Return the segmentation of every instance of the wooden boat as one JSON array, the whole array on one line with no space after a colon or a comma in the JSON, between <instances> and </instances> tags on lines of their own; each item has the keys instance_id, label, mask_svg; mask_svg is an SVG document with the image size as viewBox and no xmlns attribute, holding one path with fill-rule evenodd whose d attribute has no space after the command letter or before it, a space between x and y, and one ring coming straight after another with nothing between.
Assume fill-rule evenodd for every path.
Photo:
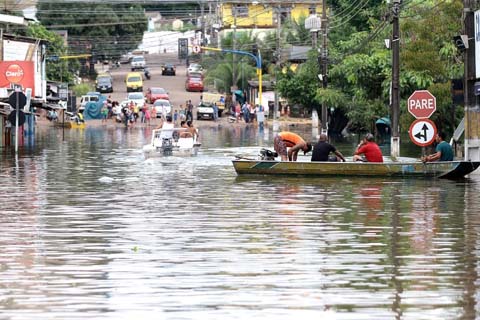
<instances>
[{"instance_id":1,"label":"wooden boat","mask_svg":"<svg viewBox=\"0 0 480 320\"><path fill-rule=\"evenodd\" d=\"M86 123L84 122L77 123L76 121L70 121L60 122L58 121L54 123L55 128L56 127L62 127L72 129L85 129L86 127Z\"/></svg>"},{"instance_id":2,"label":"wooden boat","mask_svg":"<svg viewBox=\"0 0 480 320\"><path fill-rule=\"evenodd\" d=\"M151 142L143 147L143 150L146 156L196 156L201 144L193 137L180 137L180 133L186 130L183 128L174 128L172 129L157 129L152 131L152 137Z\"/></svg>"},{"instance_id":3,"label":"wooden boat","mask_svg":"<svg viewBox=\"0 0 480 320\"><path fill-rule=\"evenodd\" d=\"M246 174L255 175L323 176L350 176L411 177L434 178L459 179L464 177L474 171L480 166L480 162L464 161L438 162L432 162L424 163L419 161L375 163L361 162L293 162L237 159L232 161L237 174L242 175Z\"/></svg>"},{"instance_id":4,"label":"wooden boat","mask_svg":"<svg viewBox=\"0 0 480 320\"><path fill-rule=\"evenodd\" d=\"M75 113L69 112L65 110L66 105L65 108L58 108L55 110L59 110L60 115L59 115L57 120L53 122L55 127L74 129L85 129L86 127L86 122L84 121L77 121L78 117Z\"/></svg>"}]
</instances>

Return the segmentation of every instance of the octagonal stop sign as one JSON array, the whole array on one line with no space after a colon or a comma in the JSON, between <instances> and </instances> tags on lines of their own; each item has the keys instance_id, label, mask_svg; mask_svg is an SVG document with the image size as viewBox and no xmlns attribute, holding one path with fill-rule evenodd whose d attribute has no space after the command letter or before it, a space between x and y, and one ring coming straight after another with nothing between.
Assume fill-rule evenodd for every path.
<instances>
[{"instance_id":1,"label":"octagonal stop sign","mask_svg":"<svg viewBox=\"0 0 480 320\"><path fill-rule=\"evenodd\" d=\"M429 118L436 110L436 98L427 90L417 90L408 98L407 105L408 110L416 119Z\"/></svg>"}]
</instances>

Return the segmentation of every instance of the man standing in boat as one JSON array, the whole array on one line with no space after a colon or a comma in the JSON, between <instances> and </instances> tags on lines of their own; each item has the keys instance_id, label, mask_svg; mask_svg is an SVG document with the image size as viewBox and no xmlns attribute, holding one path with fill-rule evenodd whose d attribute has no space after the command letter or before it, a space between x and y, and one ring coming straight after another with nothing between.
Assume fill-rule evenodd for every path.
<instances>
[{"instance_id":1,"label":"man standing in boat","mask_svg":"<svg viewBox=\"0 0 480 320\"><path fill-rule=\"evenodd\" d=\"M168 129L172 129L174 128L174 124L170 115L167 115L165 119L165 122L162 118L160 121L160 124L158 125L156 129L163 129L167 130Z\"/></svg>"},{"instance_id":2,"label":"man standing in boat","mask_svg":"<svg viewBox=\"0 0 480 320\"><path fill-rule=\"evenodd\" d=\"M422 162L444 161L453 161L453 152L452 148L449 143L448 144L445 140L445 133L441 132L440 132L436 135L435 139L437 143L436 150L435 148L436 153L421 158Z\"/></svg>"},{"instance_id":3,"label":"man standing in boat","mask_svg":"<svg viewBox=\"0 0 480 320\"><path fill-rule=\"evenodd\" d=\"M304 154L305 154L312 150L312 145L306 142L303 138L296 134L292 132L280 132L275 136L274 141L274 149L281 157L281 161L296 161L299 150L303 150ZM286 151L289 147L288 152Z\"/></svg>"},{"instance_id":4,"label":"man standing in boat","mask_svg":"<svg viewBox=\"0 0 480 320\"><path fill-rule=\"evenodd\" d=\"M374 162L383 163L383 156L381 151L378 145L374 141L374 137L372 133L368 133L359 145L358 145L353 157L353 161L359 161Z\"/></svg>"},{"instance_id":5,"label":"man standing in boat","mask_svg":"<svg viewBox=\"0 0 480 320\"><path fill-rule=\"evenodd\" d=\"M312 156L311 161L333 161L338 161L337 158L344 162L346 161L344 157L334 146L327 142L327 138L328 139L326 134L322 133L319 138L318 142L313 148ZM333 157L333 160L329 158L330 153L334 153L336 157Z\"/></svg>"}]
</instances>

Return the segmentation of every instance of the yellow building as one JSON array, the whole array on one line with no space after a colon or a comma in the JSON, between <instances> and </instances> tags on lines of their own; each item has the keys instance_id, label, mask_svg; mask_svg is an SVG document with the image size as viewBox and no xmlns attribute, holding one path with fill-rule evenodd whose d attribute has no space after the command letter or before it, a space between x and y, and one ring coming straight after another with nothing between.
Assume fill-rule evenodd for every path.
<instances>
[{"instance_id":1,"label":"yellow building","mask_svg":"<svg viewBox=\"0 0 480 320\"><path fill-rule=\"evenodd\" d=\"M223 27L228 29L233 26L244 29L253 28L275 28L277 25L277 15L280 15L281 22L292 19L298 22L301 16L307 17L312 13L316 13L319 17L322 12L322 3L319 1L304 1L300 0L288 2L276 0L265 1L261 0L256 1L234 0L226 1L221 4L221 16Z\"/></svg>"}]
</instances>

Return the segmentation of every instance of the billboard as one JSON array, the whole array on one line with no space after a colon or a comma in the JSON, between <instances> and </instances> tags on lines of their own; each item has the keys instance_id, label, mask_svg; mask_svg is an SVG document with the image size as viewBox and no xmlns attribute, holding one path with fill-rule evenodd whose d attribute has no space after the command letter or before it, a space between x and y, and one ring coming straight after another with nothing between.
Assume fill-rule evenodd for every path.
<instances>
[{"instance_id":1,"label":"billboard","mask_svg":"<svg viewBox=\"0 0 480 320\"><path fill-rule=\"evenodd\" d=\"M20 86L24 92L29 87L33 93L35 89L34 72L34 65L33 61L2 61L0 64L0 88L5 88L12 89L16 87Z\"/></svg>"}]
</instances>

